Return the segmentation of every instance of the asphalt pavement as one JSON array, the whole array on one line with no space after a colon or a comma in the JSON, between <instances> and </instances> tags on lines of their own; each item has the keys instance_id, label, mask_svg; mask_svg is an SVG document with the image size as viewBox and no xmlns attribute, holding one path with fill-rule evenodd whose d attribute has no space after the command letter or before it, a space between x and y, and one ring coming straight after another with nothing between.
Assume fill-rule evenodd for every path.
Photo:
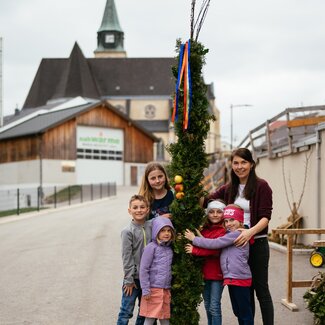
<instances>
[{"instance_id":1,"label":"asphalt pavement","mask_svg":"<svg viewBox=\"0 0 325 325\"><path fill-rule=\"evenodd\" d=\"M127 211L128 201L131 195L137 192L136 187L117 187L117 196L67 207L16 216L0 218L0 325L18 324L55 325L85 324L89 325L116 324L121 297L122 267L120 252L120 231L131 221ZM282 305L281 299L286 298L287 258L286 253L272 248L269 271L269 282L274 303L276 325L289 324L313 325L313 315L306 309L302 296L308 288L294 288L292 301L297 305L298 311L293 312ZM320 271L312 267L309 262L309 254L293 255L293 280L309 280ZM223 324L227 325L238 324L232 312L227 289L225 288L222 300ZM203 305L199 309L201 317L200 325L207 324ZM263 325L258 307L255 319L255 325ZM134 318L129 324L134 324Z\"/></svg>"}]
</instances>

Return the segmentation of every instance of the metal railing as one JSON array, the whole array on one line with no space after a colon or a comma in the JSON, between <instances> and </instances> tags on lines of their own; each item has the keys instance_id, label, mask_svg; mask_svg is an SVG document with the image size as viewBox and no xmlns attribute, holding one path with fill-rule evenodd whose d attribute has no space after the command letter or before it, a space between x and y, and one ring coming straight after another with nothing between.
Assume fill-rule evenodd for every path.
<instances>
[{"instance_id":1,"label":"metal railing","mask_svg":"<svg viewBox=\"0 0 325 325\"><path fill-rule=\"evenodd\" d=\"M35 187L23 187L14 189L0 190L0 216L18 214L35 210L39 211L42 209L55 208L100 199L116 195L116 183L100 183L98 184L87 184L79 185L57 186Z\"/></svg>"},{"instance_id":2,"label":"metal railing","mask_svg":"<svg viewBox=\"0 0 325 325\"><path fill-rule=\"evenodd\" d=\"M263 156L267 156L270 158L275 158L279 153L283 154L290 154L297 151L298 147L308 145L317 141L315 131L318 124L325 121L325 117L324 113L325 109L325 105L321 105L317 106L313 106L292 108L288 108L277 115L258 126L252 130L250 130L248 134L237 147L245 147L251 149L255 158Z\"/></svg>"}]
</instances>

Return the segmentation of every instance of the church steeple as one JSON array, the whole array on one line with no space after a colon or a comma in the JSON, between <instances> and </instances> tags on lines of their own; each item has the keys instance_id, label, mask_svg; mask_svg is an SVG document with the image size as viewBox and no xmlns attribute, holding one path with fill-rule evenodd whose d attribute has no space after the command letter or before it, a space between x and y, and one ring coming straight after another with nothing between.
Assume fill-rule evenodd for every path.
<instances>
[{"instance_id":1,"label":"church steeple","mask_svg":"<svg viewBox=\"0 0 325 325\"><path fill-rule=\"evenodd\" d=\"M101 25L97 33L97 49L94 51L95 57L126 57L126 53L124 49L124 33L120 26L116 9L114 0L107 0L103 17Z\"/></svg>"}]
</instances>

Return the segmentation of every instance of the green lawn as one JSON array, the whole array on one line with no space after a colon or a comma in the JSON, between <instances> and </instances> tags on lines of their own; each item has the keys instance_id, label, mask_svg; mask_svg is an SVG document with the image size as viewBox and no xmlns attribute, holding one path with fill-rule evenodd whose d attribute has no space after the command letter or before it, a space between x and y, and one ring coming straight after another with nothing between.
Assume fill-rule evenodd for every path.
<instances>
[{"instance_id":1,"label":"green lawn","mask_svg":"<svg viewBox=\"0 0 325 325\"><path fill-rule=\"evenodd\" d=\"M17 209L11 209L13 210L0 211L0 217L10 216L13 215L17 215ZM29 212L38 211L38 209L36 208L31 207L29 208L21 208L19 212L21 214ZM41 208L41 210L44 209L46 208Z\"/></svg>"}]
</instances>

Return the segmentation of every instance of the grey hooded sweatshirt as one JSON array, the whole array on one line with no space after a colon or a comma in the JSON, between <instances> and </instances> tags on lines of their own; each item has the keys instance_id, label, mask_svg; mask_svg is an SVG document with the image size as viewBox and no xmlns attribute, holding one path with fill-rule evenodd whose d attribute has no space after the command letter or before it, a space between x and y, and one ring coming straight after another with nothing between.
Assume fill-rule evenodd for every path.
<instances>
[{"instance_id":1,"label":"grey hooded sweatshirt","mask_svg":"<svg viewBox=\"0 0 325 325\"><path fill-rule=\"evenodd\" d=\"M132 220L130 224L125 228L121 231L122 247L122 255L124 275L123 285L129 285L133 284L135 279L139 279L140 262L144 247L151 241L152 225L152 221L146 221L143 226L136 223Z\"/></svg>"}]
</instances>

